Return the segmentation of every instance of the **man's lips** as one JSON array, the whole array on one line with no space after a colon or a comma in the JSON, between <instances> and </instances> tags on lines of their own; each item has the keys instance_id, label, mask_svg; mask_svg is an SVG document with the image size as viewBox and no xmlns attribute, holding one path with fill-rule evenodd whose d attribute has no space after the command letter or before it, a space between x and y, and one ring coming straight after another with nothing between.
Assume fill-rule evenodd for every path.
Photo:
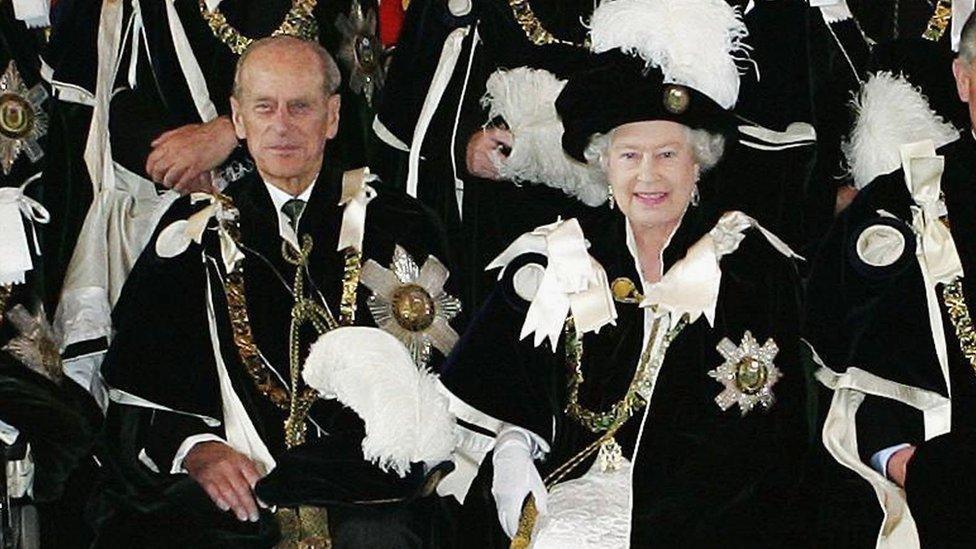
<instances>
[{"instance_id":1,"label":"man's lips","mask_svg":"<svg viewBox=\"0 0 976 549\"><path fill-rule=\"evenodd\" d=\"M658 206L666 201L670 193L661 191L662 192L634 192L633 195L634 200L643 205L648 206Z\"/></svg>"},{"instance_id":2,"label":"man's lips","mask_svg":"<svg viewBox=\"0 0 976 549\"><path fill-rule=\"evenodd\" d=\"M297 151L300 147L293 145L281 144L283 145L273 145L266 147L270 151L281 154L285 154Z\"/></svg>"}]
</instances>

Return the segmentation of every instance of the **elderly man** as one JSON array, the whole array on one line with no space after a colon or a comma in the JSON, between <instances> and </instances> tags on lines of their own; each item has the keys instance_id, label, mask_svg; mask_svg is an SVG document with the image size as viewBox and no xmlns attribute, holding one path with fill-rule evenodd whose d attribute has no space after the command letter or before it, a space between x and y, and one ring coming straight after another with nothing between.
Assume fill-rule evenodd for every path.
<instances>
[{"instance_id":1,"label":"elderly man","mask_svg":"<svg viewBox=\"0 0 976 549\"><path fill-rule=\"evenodd\" d=\"M317 44L283 36L257 40L239 60L232 100L234 129L255 160L257 173L232 184L225 194L194 194L177 201L167 212L127 282L113 315L117 334L102 369L113 399L108 413L117 481L107 492L98 541L103 546L274 546L280 530L284 542L319 548L331 534L333 547L406 547L426 545L426 521L412 500L421 491L426 457L398 460L367 444L371 411L346 398L339 387L321 393L306 384L308 370L303 368L310 343L321 334L354 330L378 334L411 351L419 367L438 365L457 337L447 322L457 313L456 301L442 288L449 274L437 257L444 257L440 227L416 201L386 190L363 169L342 173L327 160L324 150L339 124L339 74L330 55ZM390 382L362 363L356 386L371 389ZM335 358L378 348L368 343L342 347ZM273 516L263 505L278 506Z\"/></svg>"},{"instance_id":2,"label":"elderly man","mask_svg":"<svg viewBox=\"0 0 976 549\"><path fill-rule=\"evenodd\" d=\"M813 267L809 285L807 337L824 363L816 377L834 393L823 431L824 444L837 461L871 483L885 514L876 539L880 547L941 547L972 546L976 541L976 515L971 504L976 488L970 468L976 459L976 337L968 304L975 303L972 277L976 270L976 141L971 127L976 127L976 22L971 16L964 26L960 54L951 66L958 98L969 105L969 128L960 133L950 123L952 110L939 102L940 91L952 87L946 64L927 78L905 65L895 71L872 75L859 96L859 116L847 155L856 181L866 183L828 236ZM917 45L901 55L906 62L921 50ZM915 66L931 70L932 55ZM928 101L913 86L921 85Z\"/></svg>"}]
</instances>

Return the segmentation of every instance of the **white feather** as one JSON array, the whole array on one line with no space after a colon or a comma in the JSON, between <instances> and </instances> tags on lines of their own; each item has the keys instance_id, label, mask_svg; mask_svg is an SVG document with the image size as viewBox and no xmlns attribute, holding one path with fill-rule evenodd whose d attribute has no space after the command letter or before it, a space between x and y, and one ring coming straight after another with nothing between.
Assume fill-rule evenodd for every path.
<instances>
[{"instance_id":1,"label":"white feather","mask_svg":"<svg viewBox=\"0 0 976 549\"><path fill-rule=\"evenodd\" d=\"M899 147L903 144L931 139L937 148L954 141L959 137L959 131L930 108L929 104L920 89L913 87L903 76L896 76L889 72L880 72L870 76L852 102L857 117L848 140L841 145L851 174L858 189L862 188L878 176L897 170L901 165Z\"/></svg>"},{"instance_id":2,"label":"white feather","mask_svg":"<svg viewBox=\"0 0 976 549\"><path fill-rule=\"evenodd\" d=\"M334 398L357 413L365 423L366 436L362 443L363 456L385 471L392 470L402 477L409 471L411 463L449 460L456 441L454 416L448 412L448 400L437 390L437 377L426 369L418 369L405 346L392 335L378 328L364 327L342 327L323 334L313 345L304 366L302 375L307 384L319 391L323 398Z\"/></svg>"},{"instance_id":3,"label":"white feather","mask_svg":"<svg viewBox=\"0 0 976 549\"><path fill-rule=\"evenodd\" d=\"M603 3L594 11L591 22L592 51L599 53L615 49L638 56L649 65L660 68L667 82L687 85L707 95L724 108L731 109L736 103L739 90L739 71L735 61L735 55L748 60L748 47L743 41L748 31L738 11L721 0L611 0Z\"/></svg>"},{"instance_id":4,"label":"white feather","mask_svg":"<svg viewBox=\"0 0 976 549\"><path fill-rule=\"evenodd\" d=\"M521 67L511 70L498 70L489 77L482 102L490 111L490 118L501 116L508 125L513 137L512 153L498 165L499 173L503 178L519 182L541 183L560 190L590 206L602 204L607 198L606 186L599 171L568 156L562 148L561 140L564 129L553 104L567 81L558 79L549 71Z\"/></svg>"}]
</instances>

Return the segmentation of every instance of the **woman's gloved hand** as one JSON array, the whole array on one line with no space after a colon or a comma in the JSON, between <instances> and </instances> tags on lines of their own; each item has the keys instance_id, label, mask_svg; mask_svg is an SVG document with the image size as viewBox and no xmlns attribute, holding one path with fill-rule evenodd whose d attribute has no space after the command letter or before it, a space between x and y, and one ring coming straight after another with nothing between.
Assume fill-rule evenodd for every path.
<instances>
[{"instance_id":1,"label":"woman's gloved hand","mask_svg":"<svg viewBox=\"0 0 976 549\"><path fill-rule=\"evenodd\" d=\"M505 533L511 538L516 534L524 501L529 494L533 494L538 512L543 515L546 511L547 491L533 460L534 444L529 433L519 428L510 426L505 428L497 435L493 459L494 472L492 486L492 493L495 500L500 523Z\"/></svg>"}]
</instances>

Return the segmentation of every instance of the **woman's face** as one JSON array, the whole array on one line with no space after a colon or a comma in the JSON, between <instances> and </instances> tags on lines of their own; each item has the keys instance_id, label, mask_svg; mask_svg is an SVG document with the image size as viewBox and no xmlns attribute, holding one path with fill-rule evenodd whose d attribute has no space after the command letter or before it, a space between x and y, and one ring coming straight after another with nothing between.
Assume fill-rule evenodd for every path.
<instances>
[{"instance_id":1,"label":"woman's face","mask_svg":"<svg viewBox=\"0 0 976 549\"><path fill-rule=\"evenodd\" d=\"M613 131L607 156L604 161L604 168L613 192L614 200L622 212L635 227L649 229L670 229L677 225L689 204L699 173L699 168L688 140L689 133L686 127L675 122L658 120L629 123L618 127Z\"/></svg>"}]
</instances>

